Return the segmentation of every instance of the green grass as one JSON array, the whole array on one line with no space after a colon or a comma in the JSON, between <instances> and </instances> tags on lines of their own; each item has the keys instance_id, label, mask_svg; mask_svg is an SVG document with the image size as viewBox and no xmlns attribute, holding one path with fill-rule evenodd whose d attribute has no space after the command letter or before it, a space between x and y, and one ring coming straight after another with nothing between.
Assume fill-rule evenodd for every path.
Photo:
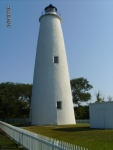
<instances>
[{"instance_id":1,"label":"green grass","mask_svg":"<svg viewBox=\"0 0 113 150\"><path fill-rule=\"evenodd\" d=\"M22 150L22 148L20 147L15 143L7 137L6 137L4 133L0 130L0 150L20 150L21 149Z\"/></svg>"},{"instance_id":2,"label":"green grass","mask_svg":"<svg viewBox=\"0 0 113 150\"><path fill-rule=\"evenodd\" d=\"M90 129L90 128L88 124L79 124L75 125L71 125L55 126L34 126L24 127L24 129L29 130L36 133L44 135L48 137L54 138L55 139L64 141L70 143L80 146L85 147L92 150L113 150L113 130L106 130L94 129Z\"/></svg>"}]
</instances>

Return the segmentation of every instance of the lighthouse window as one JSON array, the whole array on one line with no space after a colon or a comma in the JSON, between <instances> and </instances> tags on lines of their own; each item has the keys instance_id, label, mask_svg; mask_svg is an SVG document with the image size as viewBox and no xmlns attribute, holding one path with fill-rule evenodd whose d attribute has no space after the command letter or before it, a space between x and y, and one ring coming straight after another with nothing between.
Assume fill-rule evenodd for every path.
<instances>
[{"instance_id":1,"label":"lighthouse window","mask_svg":"<svg viewBox=\"0 0 113 150\"><path fill-rule=\"evenodd\" d=\"M53 62L55 63L59 63L59 57L58 56L54 56L54 58Z\"/></svg>"},{"instance_id":2,"label":"lighthouse window","mask_svg":"<svg viewBox=\"0 0 113 150\"><path fill-rule=\"evenodd\" d=\"M62 109L62 102L61 101L57 101L57 109Z\"/></svg>"}]
</instances>

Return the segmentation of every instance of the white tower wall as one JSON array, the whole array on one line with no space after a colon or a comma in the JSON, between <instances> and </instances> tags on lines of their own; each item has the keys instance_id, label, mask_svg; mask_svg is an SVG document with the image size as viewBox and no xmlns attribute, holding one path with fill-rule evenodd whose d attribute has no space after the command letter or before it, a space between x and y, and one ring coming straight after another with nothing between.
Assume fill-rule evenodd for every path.
<instances>
[{"instance_id":1,"label":"white tower wall","mask_svg":"<svg viewBox=\"0 0 113 150\"><path fill-rule=\"evenodd\" d=\"M73 107L69 76L67 62L65 48L63 36L61 26L61 22L60 17L56 14L52 12L51 13L40 16L40 27L38 40L36 57L35 64L34 77L32 93L31 110L31 123L35 125L41 125L60 124L75 124L75 120ZM57 101L60 101L62 104L61 109L57 109ZM58 56L58 63L54 63L54 56Z\"/></svg>"}]
</instances>

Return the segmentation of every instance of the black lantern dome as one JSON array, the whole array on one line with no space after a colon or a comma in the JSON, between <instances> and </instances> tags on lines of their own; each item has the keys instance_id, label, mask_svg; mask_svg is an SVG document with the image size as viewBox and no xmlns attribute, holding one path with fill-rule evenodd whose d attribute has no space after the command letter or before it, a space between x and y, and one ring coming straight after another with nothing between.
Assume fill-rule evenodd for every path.
<instances>
[{"instance_id":1,"label":"black lantern dome","mask_svg":"<svg viewBox=\"0 0 113 150\"><path fill-rule=\"evenodd\" d=\"M45 12L57 12L57 8L55 7L51 4L45 8Z\"/></svg>"}]
</instances>

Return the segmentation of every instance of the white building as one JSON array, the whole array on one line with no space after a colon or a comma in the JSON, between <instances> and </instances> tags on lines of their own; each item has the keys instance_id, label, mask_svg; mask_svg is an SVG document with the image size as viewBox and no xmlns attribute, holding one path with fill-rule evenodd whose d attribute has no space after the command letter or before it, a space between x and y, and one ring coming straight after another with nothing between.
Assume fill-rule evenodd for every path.
<instances>
[{"instance_id":1,"label":"white building","mask_svg":"<svg viewBox=\"0 0 113 150\"><path fill-rule=\"evenodd\" d=\"M113 128L113 101L109 102L94 103L89 105L90 117L90 127L93 128L104 128L102 129L108 128L106 129L110 128Z\"/></svg>"},{"instance_id":2,"label":"white building","mask_svg":"<svg viewBox=\"0 0 113 150\"><path fill-rule=\"evenodd\" d=\"M44 125L59 124L57 125L66 124L75 124L75 118L74 114L72 98L70 85L70 81L67 62L65 47L64 42L61 25L61 19L59 15L57 13L57 8L52 5L49 5L49 6L45 8L45 12L39 19L40 23L40 27L37 46L37 50L35 64L34 77L32 93L31 108L30 116L32 125Z\"/></svg>"}]
</instances>

